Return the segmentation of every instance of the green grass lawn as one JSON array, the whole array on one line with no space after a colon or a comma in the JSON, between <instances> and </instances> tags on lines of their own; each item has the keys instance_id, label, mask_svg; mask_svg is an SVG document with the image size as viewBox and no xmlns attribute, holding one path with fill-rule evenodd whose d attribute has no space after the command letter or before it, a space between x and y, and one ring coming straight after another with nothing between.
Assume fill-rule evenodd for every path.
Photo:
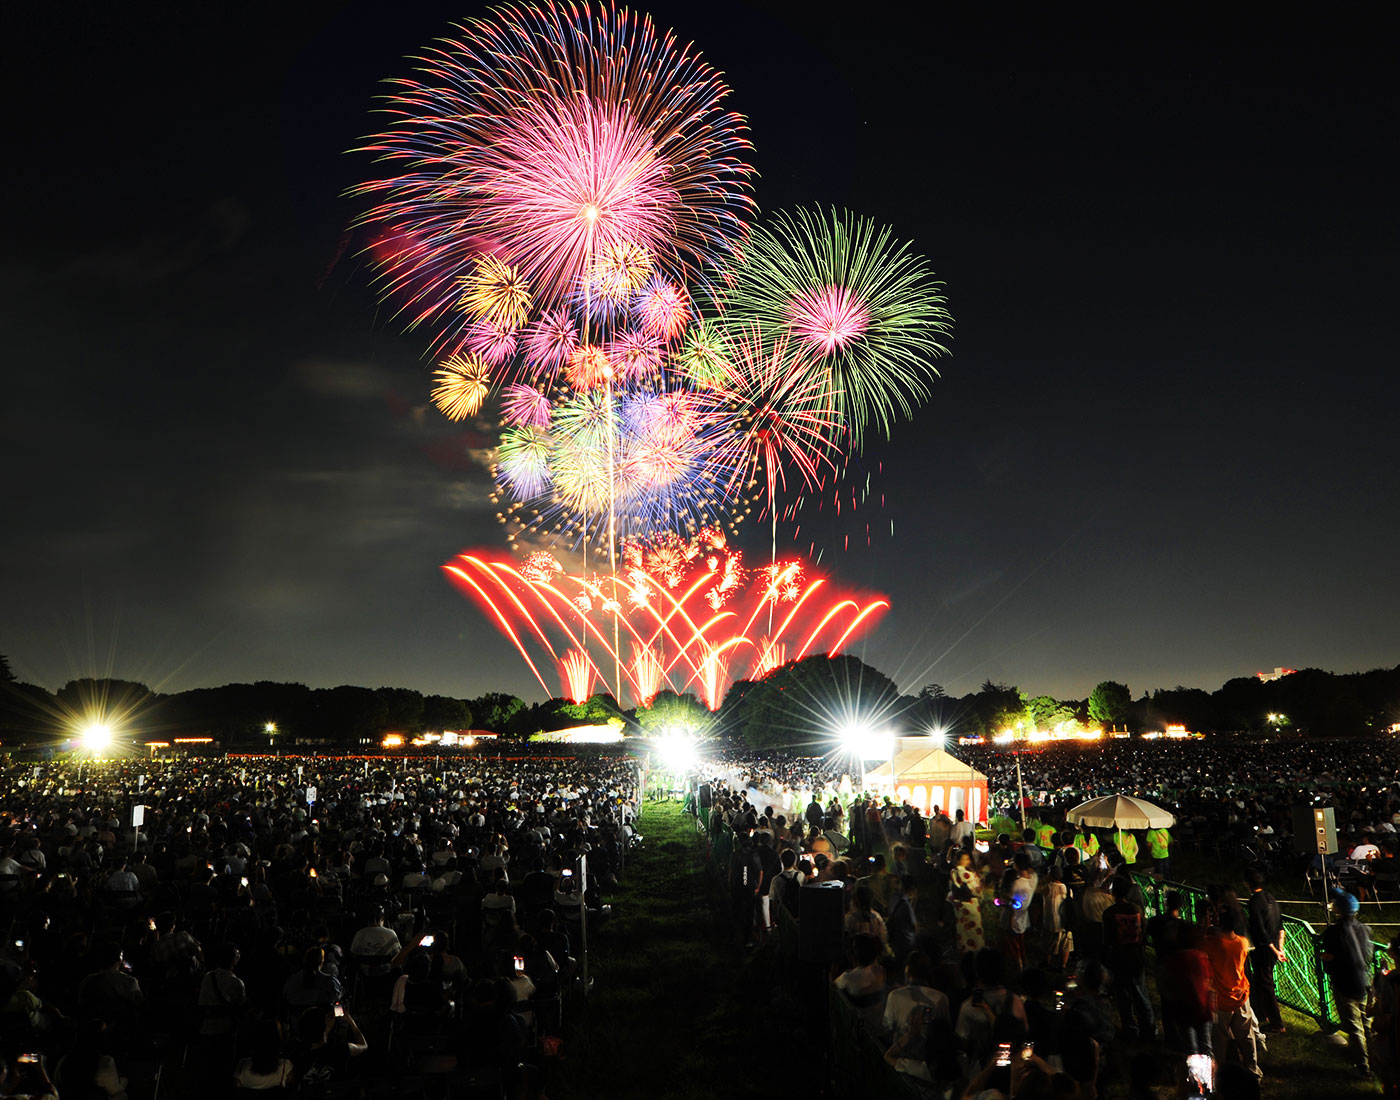
<instances>
[{"instance_id":1,"label":"green grass lawn","mask_svg":"<svg viewBox=\"0 0 1400 1100\"><path fill-rule=\"evenodd\" d=\"M621 888L610 897L614 912L590 945L590 969L595 984L588 1002L575 1001L566 1020L563 1056L547 1066L548 1093L555 1100L642 1097L652 1100L704 1100L772 1092L772 1068L782 1059L786 1096L817 1088L823 1066L788 1057L801 1031L801 1007L787 1002L778 982L774 950L747 952L732 941L722 909L722 886L705 872L703 841L677 803L648 803L640 827L646 841L631 857Z\"/></svg>"}]
</instances>

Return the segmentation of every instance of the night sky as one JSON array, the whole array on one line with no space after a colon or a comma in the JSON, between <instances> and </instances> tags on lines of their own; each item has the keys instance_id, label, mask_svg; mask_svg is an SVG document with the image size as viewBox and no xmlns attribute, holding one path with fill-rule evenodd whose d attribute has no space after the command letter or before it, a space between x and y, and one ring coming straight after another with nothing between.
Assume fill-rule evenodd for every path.
<instances>
[{"instance_id":1,"label":"night sky","mask_svg":"<svg viewBox=\"0 0 1400 1100\"><path fill-rule=\"evenodd\" d=\"M857 460L873 486L864 508L809 516L800 538L845 585L888 593L894 608L856 653L911 691L932 680L959 694L989 678L1070 699L1111 677L1141 691L1181 684L1208 688L1277 665L1353 671L1400 662L1400 535L1397 104L1390 37L1359 32L1346 50L1298 33L1188 35L1186 28L1018 27L1009 11L978 27L889 7L663 3L647 9L725 72L752 130L760 209L834 203L892 224L944 278L957 331L930 404ZM373 129L378 80L410 70L404 58L483 5L9 5L3 17L10 82L0 432L7 474L0 545L0 645L20 678L55 688L74 676L115 674L167 691L253 679L402 686L466 697L497 689L544 696L512 648L443 579L438 566L466 547L505 545L470 437L430 409L426 335L407 333L373 295L344 190L374 171L368 157L344 152Z\"/></svg>"}]
</instances>

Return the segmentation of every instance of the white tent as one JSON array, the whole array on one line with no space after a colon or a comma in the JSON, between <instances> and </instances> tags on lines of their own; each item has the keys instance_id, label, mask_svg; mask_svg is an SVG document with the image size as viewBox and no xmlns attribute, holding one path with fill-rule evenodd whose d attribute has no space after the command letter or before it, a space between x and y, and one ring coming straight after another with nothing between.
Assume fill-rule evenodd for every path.
<instances>
[{"instance_id":1,"label":"white tent","mask_svg":"<svg viewBox=\"0 0 1400 1100\"><path fill-rule=\"evenodd\" d=\"M940 740L929 736L897 738L893 759L866 773L866 787L908 802L927 815L936 805L951 817L961 808L970 821L985 822L988 817L988 777L943 749Z\"/></svg>"}]
</instances>

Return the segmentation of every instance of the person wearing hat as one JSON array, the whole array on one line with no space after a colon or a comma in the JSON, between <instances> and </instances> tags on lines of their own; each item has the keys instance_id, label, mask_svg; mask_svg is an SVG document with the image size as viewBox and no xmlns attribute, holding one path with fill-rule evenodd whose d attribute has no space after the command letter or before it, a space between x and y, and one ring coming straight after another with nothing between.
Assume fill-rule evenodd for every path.
<instances>
[{"instance_id":1,"label":"person wearing hat","mask_svg":"<svg viewBox=\"0 0 1400 1100\"><path fill-rule=\"evenodd\" d=\"M1332 922L1324 931L1322 940L1324 969L1340 1017L1341 1029L1347 1039L1349 1052L1360 1076L1367 1079L1372 1077L1366 1040L1365 1009L1370 987L1374 949L1369 927L1356 919L1360 904L1356 896L1335 887L1331 893Z\"/></svg>"}]
</instances>

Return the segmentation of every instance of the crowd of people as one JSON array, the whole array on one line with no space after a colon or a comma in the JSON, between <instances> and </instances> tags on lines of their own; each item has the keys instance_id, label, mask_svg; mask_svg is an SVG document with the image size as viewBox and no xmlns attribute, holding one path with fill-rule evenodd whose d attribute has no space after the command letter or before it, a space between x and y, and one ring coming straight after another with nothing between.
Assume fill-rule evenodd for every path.
<instances>
[{"instance_id":1,"label":"crowd of people","mask_svg":"<svg viewBox=\"0 0 1400 1100\"><path fill-rule=\"evenodd\" d=\"M634 757L598 755L382 760L313 757L12 765L0 777L0 916L8 930L0 957L0 1094L108 1100L164 1095L356 1096L408 1073L496 1075L509 1096L539 1096L541 1055L559 1033L563 1006L580 981L580 946L587 927L603 919L633 836L640 777Z\"/></svg>"},{"instance_id":2,"label":"crowd of people","mask_svg":"<svg viewBox=\"0 0 1400 1100\"><path fill-rule=\"evenodd\" d=\"M1285 1031L1273 974L1286 952L1280 908L1269 889L1268 837L1281 842L1291 827L1291 807L1312 794L1336 808L1345 846L1372 845L1371 859L1394 855L1400 807L1395 762L1390 746L1294 744L1269 745L1108 745L1107 751L1027 754L1018 790L1014 761L984 753L976 764L993 778L1003 832L989 837L965 819L851 791L826 758L727 759L697 774L696 811L706 802L711 832L726 826L734 835L728 880L735 937L753 944L774 933L783 911L800 924L802 888L808 882L841 889L840 955L830 961L835 986L911 1085L928 1097L1099 1096L1107 1073L1117 1075L1112 1091L1137 1097L1205 1094L1238 1098L1261 1096L1269 1036ZM1374 950L1355 892L1333 889L1322 957L1353 1072L1398 1093L1395 979L1388 970L1373 982ZM1063 812L1078 801L1125 788L1171 807L1195 842L1215 845L1232 834L1254 842L1239 882L1209 887L1206 911L1183 917L1183 898L1168 888L1162 912L1150 917L1133 872L1169 872L1173 837L1164 829L1131 832L1070 826ZM1018 791L1024 791L1029 828L1020 829Z\"/></svg>"}]
</instances>

